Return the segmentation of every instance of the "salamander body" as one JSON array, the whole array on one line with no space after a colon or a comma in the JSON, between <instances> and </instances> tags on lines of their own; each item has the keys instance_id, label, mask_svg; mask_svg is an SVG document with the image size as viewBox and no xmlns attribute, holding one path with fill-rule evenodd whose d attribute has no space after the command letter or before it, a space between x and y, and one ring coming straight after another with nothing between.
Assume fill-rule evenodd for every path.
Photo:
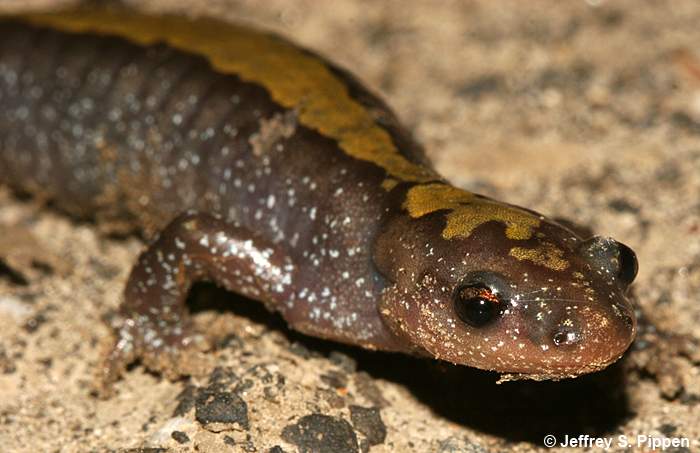
<instances>
[{"instance_id":1,"label":"salamander body","mask_svg":"<svg viewBox=\"0 0 700 453\"><path fill-rule=\"evenodd\" d=\"M192 283L204 279L263 303L271 310L279 312L292 328L310 335L378 350L399 351L537 379L570 377L601 369L619 358L634 338L636 322L626 292L636 275L637 261L631 249L607 237L584 238L542 215L456 188L439 176L387 106L351 76L316 55L269 34L222 22L105 11L76 11L3 18L0 27L0 181L16 189L31 192L80 217L91 217L118 232L140 231L150 243L129 275L120 312L113 322L115 342L102 371L104 382L114 381L134 359L173 378L179 375L183 355L197 344L184 304Z\"/></svg>"}]
</instances>

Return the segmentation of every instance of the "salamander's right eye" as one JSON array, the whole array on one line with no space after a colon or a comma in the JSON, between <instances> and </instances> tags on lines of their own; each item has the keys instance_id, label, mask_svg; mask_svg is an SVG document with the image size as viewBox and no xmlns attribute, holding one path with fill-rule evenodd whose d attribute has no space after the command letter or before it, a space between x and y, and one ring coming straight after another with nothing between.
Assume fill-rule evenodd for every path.
<instances>
[{"instance_id":1,"label":"salamander's right eye","mask_svg":"<svg viewBox=\"0 0 700 453\"><path fill-rule=\"evenodd\" d=\"M490 323L497 317L501 310L501 301L492 290L480 284L473 284L459 287L455 293L454 300L454 307L458 317L467 324L473 327L481 327Z\"/></svg>"}]
</instances>

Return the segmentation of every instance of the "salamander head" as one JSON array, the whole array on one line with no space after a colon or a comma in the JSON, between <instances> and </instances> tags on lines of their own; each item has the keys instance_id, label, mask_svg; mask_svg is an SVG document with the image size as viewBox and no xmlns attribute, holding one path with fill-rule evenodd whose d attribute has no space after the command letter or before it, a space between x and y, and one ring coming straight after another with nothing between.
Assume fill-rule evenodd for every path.
<instances>
[{"instance_id":1,"label":"salamander head","mask_svg":"<svg viewBox=\"0 0 700 453\"><path fill-rule=\"evenodd\" d=\"M377 243L375 259L380 270L393 284L385 290L380 308L382 319L396 335L408 341L414 349L451 362L539 379L570 377L602 369L619 358L635 337L636 324L631 304L625 292L638 272L635 253L626 246L609 238L595 237L585 240L566 228L533 212L458 190L442 184L433 184L428 198L416 199L412 191L430 186L416 186L408 192L403 212L388 222Z\"/></svg>"}]
</instances>

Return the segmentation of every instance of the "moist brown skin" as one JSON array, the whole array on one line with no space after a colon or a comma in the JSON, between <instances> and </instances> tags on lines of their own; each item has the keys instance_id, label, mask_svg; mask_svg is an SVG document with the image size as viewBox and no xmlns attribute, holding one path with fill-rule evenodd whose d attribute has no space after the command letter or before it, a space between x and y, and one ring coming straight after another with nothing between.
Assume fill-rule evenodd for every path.
<instances>
[{"instance_id":1,"label":"moist brown skin","mask_svg":"<svg viewBox=\"0 0 700 453\"><path fill-rule=\"evenodd\" d=\"M625 293L637 270L633 252L613 240L596 238L585 241L569 230L533 212L488 199L450 186L429 167L421 148L399 124L392 112L353 78L320 58L271 35L214 21L81 11L7 19L0 24L0 182L54 200L56 205L79 217L95 217L105 229L141 232L150 244L134 266L125 288L123 305L113 324L115 340L101 371L103 383L113 382L134 359L173 378L183 373L183 357L198 344L199 336L191 329L184 302L192 283L204 279L264 303L271 310L280 312L292 328L316 336L369 348L426 355L461 364L539 379L574 376L603 368L620 357L635 336L635 319ZM491 317L479 327L464 319L461 290L487 295Z\"/></svg>"}]
</instances>

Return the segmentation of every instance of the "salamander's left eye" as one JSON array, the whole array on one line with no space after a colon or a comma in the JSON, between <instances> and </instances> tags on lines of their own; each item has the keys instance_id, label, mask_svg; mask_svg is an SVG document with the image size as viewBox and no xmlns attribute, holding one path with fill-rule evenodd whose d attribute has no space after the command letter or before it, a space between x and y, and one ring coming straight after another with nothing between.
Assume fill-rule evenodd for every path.
<instances>
[{"instance_id":1,"label":"salamander's left eye","mask_svg":"<svg viewBox=\"0 0 700 453\"><path fill-rule=\"evenodd\" d=\"M473 327L481 327L493 321L499 315L501 303L498 297L488 288L479 284L461 286L455 293L454 300L454 305L456 313L461 320Z\"/></svg>"},{"instance_id":2,"label":"salamander's left eye","mask_svg":"<svg viewBox=\"0 0 700 453\"><path fill-rule=\"evenodd\" d=\"M618 276L626 285L630 285L634 280L638 271L638 264L635 252L627 246L619 242L615 242L619 251L618 255L619 271Z\"/></svg>"}]
</instances>

